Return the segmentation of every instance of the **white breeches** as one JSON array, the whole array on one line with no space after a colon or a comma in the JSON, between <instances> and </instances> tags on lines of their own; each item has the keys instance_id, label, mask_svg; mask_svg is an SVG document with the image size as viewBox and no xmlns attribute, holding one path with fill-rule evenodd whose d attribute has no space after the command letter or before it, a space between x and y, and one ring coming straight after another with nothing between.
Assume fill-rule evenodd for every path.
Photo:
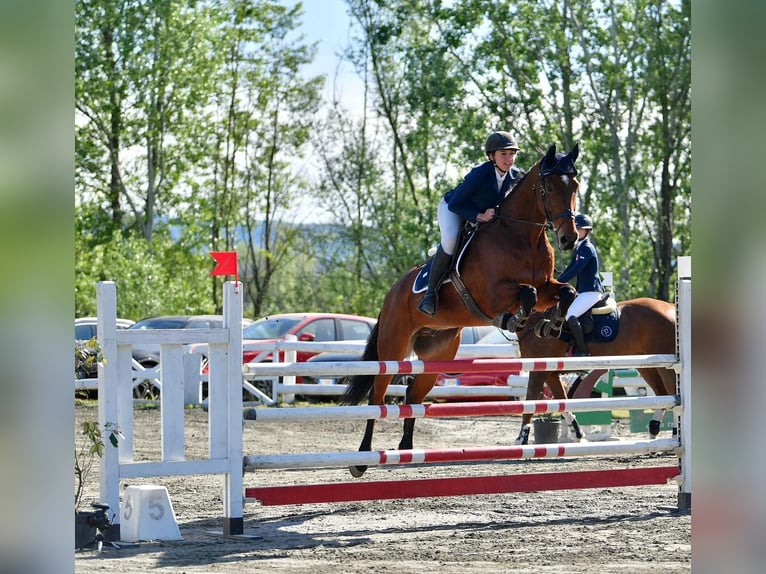
<instances>
[{"instance_id":1,"label":"white breeches","mask_svg":"<svg viewBox=\"0 0 766 574\"><path fill-rule=\"evenodd\" d=\"M579 317L601 298L602 294L603 293L596 291L586 292L579 293L568 309L566 314L566 318L575 317Z\"/></svg>"},{"instance_id":2,"label":"white breeches","mask_svg":"<svg viewBox=\"0 0 766 574\"><path fill-rule=\"evenodd\" d=\"M440 240L442 248L449 255L453 254L457 240L459 236L464 220L461 216L449 210L447 203L442 198L437 207L437 217L440 230Z\"/></svg>"}]
</instances>

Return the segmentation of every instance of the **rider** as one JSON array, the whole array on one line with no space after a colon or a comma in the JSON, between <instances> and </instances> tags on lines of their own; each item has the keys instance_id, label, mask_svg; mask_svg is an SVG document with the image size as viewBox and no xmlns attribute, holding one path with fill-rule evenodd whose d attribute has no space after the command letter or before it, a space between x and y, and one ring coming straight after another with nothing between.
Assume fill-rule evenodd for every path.
<instances>
[{"instance_id":1,"label":"rider","mask_svg":"<svg viewBox=\"0 0 766 574\"><path fill-rule=\"evenodd\" d=\"M574 356L589 356L585 341L584 334L579 318L584 313L600 299L604 290L599 277L599 257L595 247L590 240L593 224L591 218L584 214L580 213L575 216L575 224L578 231L578 237L569 266L558 276L558 281L567 282L576 276L578 294L567 310L566 320L574 343Z\"/></svg>"},{"instance_id":2,"label":"rider","mask_svg":"<svg viewBox=\"0 0 766 574\"><path fill-rule=\"evenodd\" d=\"M509 189L520 179L522 172L514 166L516 154L519 149L517 141L508 131L497 131L490 134L485 143L485 150L488 160L472 169L455 189L447 192L440 201L437 208L438 223L440 228L440 242L431 266L427 290L418 307L421 312L432 317L436 311L438 301L437 292L439 286L449 270L452 255L464 221L468 220L475 223L492 221L495 215L495 208L501 201Z\"/></svg>"}]
</instances>

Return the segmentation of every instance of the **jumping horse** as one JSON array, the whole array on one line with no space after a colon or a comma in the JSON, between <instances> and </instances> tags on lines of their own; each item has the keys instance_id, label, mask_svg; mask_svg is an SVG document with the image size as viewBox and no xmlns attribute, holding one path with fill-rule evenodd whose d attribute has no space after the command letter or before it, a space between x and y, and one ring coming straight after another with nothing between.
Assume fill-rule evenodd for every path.
<instances>
[{"instance_id":1,"label":"jumping horse","mask_svg":"<svg viewBox=\"0 0 766 574\"><path fill-rule=\"evenodd\" d=\"M461 250L457 250L450 275L451 286L447 281L440 287L438 311L431 318L416 309L423 295L414 288L418 276L427 264L411 269L396 282L385 297L376 325L370 333L361 361L402 361L414 352L421 360L449 360L454 358L459 347L461 327L494 324L507 328L521 326L534 309L545 309L555 304L562 290L571 290L570 286L554 279L554 252L547 235L547 230L552 230L561 249L572 250L577 236L573 218L579 186L575 161L580 151L577 143L568 154L557 154L555 143L507 194L496 209L496 217L490 222L479 224ZM383 405L393 374L354 375L341 400L342 404L357 405L367 398L370 405ZM408 386L405 398L407 404L420 404L435 385L437 374L418 374ZM413 449L414 419L405 419L399 449ZM369 419L359 450L371 451L375 420ZM350 473L359 478L366 470L367 466L351 466Z\"/></svg>"},{"instance_id":2,"label":"jumping horse","mask_svg":"<svg viewBox=\"0 0 766 574\"><path fill-rule=\"evenodd\" d=\"M616 303L616 309L609 312L598 314L598 309L590 311L597 313L583 319L583 323L592 320L593 330L585 336L589 351L593 355L672 354L676 352L676 310L674 305L665 301L649 298L637 298ZM568 355L571 349L565 333L559 332L560 318L565 315L561 305L566 298L544 312L535 312L529 317L525 327L517 332L520 353L523 358L558 357ZM529 372L526 400L542 400L544 387L546 385L555 400L567 399L567 390L559 372ZM676 375L672 369L660 368L638 368L639 373L657 396L676 394ZM588 397L593 384L604 371L592 371L580 384L580 388L571 390L570 398ZM524 445L528 443L532 414L523 414L522 427L515 443ZM584 438L575 415L566 411L564 417L578 440ZM656 411L649 427L650 436L654 438L658 435L664 410Z\"/></svg>"}]
</instances>

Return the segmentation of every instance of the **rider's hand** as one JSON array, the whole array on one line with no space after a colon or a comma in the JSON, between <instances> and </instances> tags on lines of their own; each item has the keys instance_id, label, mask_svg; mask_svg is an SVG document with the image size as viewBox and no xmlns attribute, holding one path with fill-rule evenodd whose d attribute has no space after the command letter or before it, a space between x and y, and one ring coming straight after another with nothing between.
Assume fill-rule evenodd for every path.
<instances>
[{"instance_id":1,"label":"rider's hand","mask_svg":"<svg viewBox=\"0 0 766 574\"><path fill-rule=\"evenodd\" d=\"M485 212L477 214L476 221L483 222L489 222L494 218L495 212L494 208L488 208Z\"/></svg>"}]
</instances>

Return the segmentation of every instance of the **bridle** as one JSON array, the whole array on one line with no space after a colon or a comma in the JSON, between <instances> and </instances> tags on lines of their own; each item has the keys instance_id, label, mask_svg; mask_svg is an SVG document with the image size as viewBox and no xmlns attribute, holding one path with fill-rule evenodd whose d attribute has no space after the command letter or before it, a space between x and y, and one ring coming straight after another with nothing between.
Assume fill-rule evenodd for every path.
<instances>
[{"instance_id":1,"label":"bridle","mask_svg":"<svg viewBox=\"0 0 766 574\"><path fill-rule=\"evenodd\" d=\"M559 219L565 218L570 219L574 219L574 214L571 209L567 209L557 214L552 216L550 212L550 208L548 202L548 192L547 187L545 184L545 179L548 174L544 175L541 175L538 180L542 202L545 210L546 218L546 228L550 230L554 230L557 232L564 223L563 221L559 226L554 228L554 222ZM575 173L571 175L576 175L576 171Z\"/></svg>"},{"instance_id":2,"label":"bridle","mask_svg":"<svg viewBox=\"0 0 766 574\"><path fill-rule=\"evenodd\" d=\"M558 219L566 218L569 219L574 219L574 212L570 209L565 210L555 215L551 215L551 212L548 200L548 190L545 184L547 176L551 175L553 172L544 173L539 175L537 181L533 185L532 192L534 196L538 189L543 205L546 219L544 223L541 223L529 220L517 218L496 213L495 218L500 220L517 222L544 228L551 231L558 231L564 223L562 222L557 228L554 223ZM565 175L577 175L576 170L575 173Z\"/></svg>"}]
</instances>

